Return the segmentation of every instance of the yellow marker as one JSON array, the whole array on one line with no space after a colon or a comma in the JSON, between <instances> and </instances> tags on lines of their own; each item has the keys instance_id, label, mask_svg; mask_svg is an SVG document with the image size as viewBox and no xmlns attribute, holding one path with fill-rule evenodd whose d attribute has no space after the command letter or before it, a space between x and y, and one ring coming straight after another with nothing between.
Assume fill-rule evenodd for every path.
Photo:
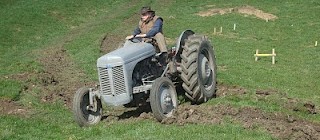
<instances>
[{"instance_id":1,"label":"yellow marker","mask_svg":"<svg viewBox=\"0 0 320 140\"><path fill-rule=\"evenodd\" d=\"M261 54L257 53L259 52L257 48L255 55L254 53L255 61L258 61L258 57L271 56L272 56L272 64L275 64L275 58L276 54L275 53L275 49L272 49L272 54Z\"/></svg>"}]
</instances>

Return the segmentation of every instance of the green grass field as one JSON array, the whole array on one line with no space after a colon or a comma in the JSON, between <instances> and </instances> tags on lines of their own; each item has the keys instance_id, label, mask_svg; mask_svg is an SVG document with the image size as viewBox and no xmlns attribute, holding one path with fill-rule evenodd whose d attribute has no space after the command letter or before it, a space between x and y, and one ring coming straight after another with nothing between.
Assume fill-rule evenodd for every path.
<instances>
[{"instance_id":1,"label":"green grass field","mask_svg":"<svg viewBox=\"0 0 320 140\"><path fill-rule=\"evenodd\" d=\"M278 112L288 114L310 122L320 123L319 108L320 102L320 45L315 47L315 41L320 42L320 20L318 14L320 10L320 2L316 0L303 1L299 0L280 0L258 1L242 0L229 2L218 0L190 1L186 0L172 1L167 0L147 1L130 1L122 0L110 1L96 0L92 1L28 0L18 0L14 1L4 0L0 2L0 100L11 100L28 110L28 115L0 114L0 139L145 139L272 139L276 138L259 127L251 129L246 129L240 124L234 123L226 118L223 124L210 124L164 125L155 121L132 119L116 122L102 122L95 126L80 129L74 121L71 111L59 100L54 103L45 103L40 101L43 94L40 87L36 85L32 89L24 90L31 83L37 83L36 74L45 71L44 64L39 61L45 54L39 52L59 46L66 50L67 55L74 64L73 68L83 71L87 78L78 80L90 82L97 82L96 59L105 53L100 47L102 39L106 36L120 41L130 34L137 25L139 16L137 13L142 6L149 5L164 19L164 31L167 38L171 40L176 39L184 29L191 29L197 33L207 35L214 46L218 68L218 83L225 85L242 87L249 92L243 96L228 96L211 100L204 105L231 105L237 107L251 106L267 112ZM252 15L247 16L238 13L201 17L196 13L214 8L232 8L245 5L249 5L278 17L276 20L267 22ZM310 114L305 111L293 111L285 107L290 98L298 101L297 107L303 107L304 102L314 104L318 114ZM264 53L270 53L273 47L276 51L276 64L272 66L270 57L264 57L255 63L253 55L257 49ZM279 94L273 94L262 100L256 100L255 90L276 90ZM223 33L217 35L213 33L215 27L219 31L223 26ZM117 42L110 42L110 46L116 46ZM109 51L114 48L102 48ZM234 23L238 27L233 30Z\"/></svg>"}]
</instances>

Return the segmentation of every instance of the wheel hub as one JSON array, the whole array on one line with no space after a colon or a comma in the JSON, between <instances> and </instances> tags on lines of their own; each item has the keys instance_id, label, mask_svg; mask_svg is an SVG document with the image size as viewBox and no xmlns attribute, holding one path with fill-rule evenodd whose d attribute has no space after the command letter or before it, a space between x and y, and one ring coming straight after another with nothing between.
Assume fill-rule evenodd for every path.
<instances>
[{"instance_id":1,"label":"wheel hub","mask_svg":"<svg viewBox=\"0 0 320 140\"><path fill-rule=\"evenodd\" d=\"M174 106L172 100L170 93L170 89L164 88L161 93L162 93L161 98L161 107L164 113L170 113L174 107L172 106Z\"/></svg>"},{"instance_id":2,"label":"wheel hub","mask_svg":"<svg viewBox=\"0 0 320 140\"><path fill-rule=\"evenodd\" d=\"M165 101L165 105L168 106L172 105L172 100L170 95L168 94L166 94Z\"/></svg>"},{"instance_id":3,"label":"wheel hub","mask_svg":"<svg viewBox=\"0 0 320 140\"><path fill-rule=\"evenodd\" d=\"M209 80L212 74L212 71L210 67L209 61L203 54L200 54L199 58L200 56L201 70L200 68L201 72L201 79L205 86L206 85L211 83L208 83Z\"/></svg>"}]
</instances>

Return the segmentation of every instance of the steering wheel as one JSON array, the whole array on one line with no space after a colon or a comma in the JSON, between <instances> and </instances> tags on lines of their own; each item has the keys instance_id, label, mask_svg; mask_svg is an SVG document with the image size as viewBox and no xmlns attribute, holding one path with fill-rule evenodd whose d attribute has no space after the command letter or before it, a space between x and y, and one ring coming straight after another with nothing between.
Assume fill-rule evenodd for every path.
<instances>
[{"instance_id":1,"label":"steering wheel","mask_svg":"<svg viewBox=\"0 0 320 140\"><path fill-rule=\"evenodd\" d=\"M142 40L138 38L133 38L129 39L129 40L134 43L138 43L142 42Z\"/></svg>"}]
</instances>

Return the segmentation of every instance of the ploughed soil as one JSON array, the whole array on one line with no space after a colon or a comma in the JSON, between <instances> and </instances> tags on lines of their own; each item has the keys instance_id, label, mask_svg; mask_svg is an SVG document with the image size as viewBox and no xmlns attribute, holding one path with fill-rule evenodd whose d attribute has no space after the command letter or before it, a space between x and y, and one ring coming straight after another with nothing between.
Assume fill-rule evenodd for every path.
<instances>
[{"instance_id":1,"label":"ploughed soil","mask_svg":"<svg viewBox=\"0 0 320 140\"><path fill-rule=\"evenodd\" d=\"M178 125L192 124L215 125L223 124L225 119L231 120L231 123L239 124L246 129L252 129L261 128L275 137L281 139L320 139L320 123L311 122L280 112L265 112L260 109L252 107L234 107L230 105L224 105L220 104L216 105L208 105L204 104L200 105L192 105L188 103L182 103L175 112L173 117L165 119L160 123L167 125ZM137 120L150 120L157 121L153 116L149 104L136 108L112 107L108 108L102 121L107 123L115 121L125 121L134 119ZM217 90L217 98L212 100L217 100L225 96L240 96L247 93L247 90L241 87L233 86L218 85ZM297 103L294 99L288 98L285 108L294 111L306 111L312 115L318 114L313 103L305 103L300 107L298 107ZM278 94L278 92L274 90L256 90L256 97L261 98L274 94Z\"/></svg>"}]
</instances>

